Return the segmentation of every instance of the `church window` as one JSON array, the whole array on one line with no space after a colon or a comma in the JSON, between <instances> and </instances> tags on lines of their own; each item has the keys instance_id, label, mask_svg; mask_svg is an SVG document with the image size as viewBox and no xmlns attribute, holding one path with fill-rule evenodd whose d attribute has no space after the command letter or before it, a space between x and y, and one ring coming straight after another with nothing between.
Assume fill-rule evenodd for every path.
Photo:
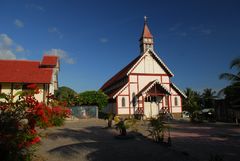
<instances>
[{"instance_id":1,"label":"church window","mask_svg":"<svg viewBox=\"0 0 240 161\"><path fill-rule=\"evenodd\" d=\"M147 96L149 97L145 97L145 102L156 102L157 101L157 97L155 96Z\"/></svg>"},{"instance_id":2,"label":"church window","mask_svg":"<svg viewBox=\"0 0 240 161\"><path fill-rule=\"evenodd\" d=\"M176 97L174 98L175 106L178 106L178 98Z\"/></svg>"},{"instance_id":3,"label":"church window","mask_svg":"<svg viewBox=\"0 0 240 161\"><path fill-rule=\"evenodd\" d=\"M169 96L165 96L165 107L168 107L169 105Z\"/></svg>"},{"instance_id":4,"label":"church window","mask_svg":"<svg viewBox=\"0 0 240 161\"><path fill-rule=\"evenodd\" d=\"M132 94L132 102L134 107L135 107L137 103L137 99L134 91Z\"/></svg>"},{"instance_id":5,"label":"church window","mask_svg":"<svg viewBox=\"0 0 240 161\"><path fill-rule=\"evenodd\" d=\"M125 107L126 106L125 97L122 97L122 107Z\"/></svg>"}]
</instances>

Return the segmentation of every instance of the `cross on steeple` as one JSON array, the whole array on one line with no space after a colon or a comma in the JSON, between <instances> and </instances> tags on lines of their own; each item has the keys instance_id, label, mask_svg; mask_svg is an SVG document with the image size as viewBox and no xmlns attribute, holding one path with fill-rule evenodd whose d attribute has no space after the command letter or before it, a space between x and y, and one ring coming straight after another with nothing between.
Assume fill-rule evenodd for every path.
<instances>
[{"instance_id":1,"label":"cross on steeple","mask_svg":"<svg viewBox=\"0 0 240 161\"><path fill-rule=\"evenodd\" d=\"M144 16L144 23L148 22L147 21L147 16Z\"/></svg>"},{"instance_id":2,"label":"cross on steeple","mask_svg":"<svg viewBox=\"0 0 240 161\"><path fill-rule=\"evenodd\" d=\"M143 30L142 35L139 41L140 41L140 52L143 53L149 48L153 49L153 38L152 34L151 34L147 24L147 16L144 16L144 26Z\"/></svg>"}]
</instances>

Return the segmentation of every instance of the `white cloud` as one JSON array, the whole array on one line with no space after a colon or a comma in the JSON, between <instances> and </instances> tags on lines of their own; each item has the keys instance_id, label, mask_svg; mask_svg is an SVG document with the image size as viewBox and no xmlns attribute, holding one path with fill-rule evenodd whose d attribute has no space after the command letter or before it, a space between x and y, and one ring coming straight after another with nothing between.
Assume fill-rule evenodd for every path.
<instances>
[{"instance_id":1,"label":"white cloud","mask_svg":"<svg viewBox=\"0 0 240 161\"><path fill-rule=\"evenodd\" d=\"M23 52L24 50L24 49L21 45L17 45L16 48L16 52Z\"/></svg>"},{"instance_id":2,"label":"white cloud","mask_svg":"<svg viewBox=\"0 0 240 161\"><path fill-rule=\"evenodd\" d=\"M19 19L15 19L14 22L15 25L19 28L20 28L24 27L24 23L20 20Z\"/></svg>"},{"instance_id":3,"label":"white cloud","mask_svg":"<svg viewBox=\"0 0 240 161\"><path fill-rule=\"evenodd\" d=\"M16 55L17 53L25 51L23 47L20 45L19 45L12 40L7 34L0 34L0 59L16 59L17 57Z\"/></svg>"},{"instance_id":4,"label":"white cloud","mask_svg":"<svg viewBox=\"0 0 240 161\"><path fill-rule=\"evenodd\" d=\"M55 33L61 40L63 38L63 34L60 32L58 28L54 27L50 27L49 29L48 27L48 32L53 33Z\"/></svg>"},{"instance_id":5,"label":"white cloud","mask_svg":"<svg viewBox=\"0 0 240 161\"><path fill-rule=\"evenodd\" d=\"M59 58L63 60L67 63L69 64L73 64L76 62L72 59L74 58L69 57L68 53L65 51L61 49L52 49L46 52L46 53L50 55L54 55L59 56Z\"/></svg>"},{"instance_id":6,"label":"white cloud","mask_svg":"<svg viewBox=\"0 0 240 161\"><path fill-rule=\"evenodd\" d=\"M211 29L209 29L211 28L205 25L201 24L200 25L191 27L191 30L201 35L208 35L212 34L213 30Z\"/></svg>"},{"instance_id":7,"label":"white cloud","mask_svg":"<svg viewBox=\"0 0 240 161\"><path fill-rule=\"evenodd\" d=\"M209 35L212 34L212 30L210 29L203 29L202 28L201 33L205 35Z\"/></svg>"},{"instance_id":8,"label":"white cloud","mask_svg":"<svg viewBox=\"0 0 240 161\"><path fill-rule=\"evenodd\" d=\"M38 11L45 12L45 10L42 6L35 4L26 4L26 6L25 4L26 8L33 9Z\"/></svg>"},{"instance_id":9,"label":"white cloud","mask_svg":"<svg viewBox=\"0 0 240 161\"><path fill-rule=\"evenodd\" d=\"M171 31L175 31L179 29L183 24L184 23L178 23L168 29Z\"/></svg>"},{"instance_id":10,"label":"white cloud","mask_svg":"<svg viewBox=\"0 0 240 161\"><path fill-rule=\"evenodd\" d=\"M188 35L188 33L186 32L177 32L176 35L183 37L189 36Z\"/></svg>"},{"instance_id":11,"label":"white cloud","mask_svg":"<svg viewBox=\"0 0 240 161\"><path fill-rule=\"evenodd\" d=\"M213 30L208 26L203 24L195 25L196 26L187 27L182 23L178 23L176 24L170 28L169 27L169 31L173 34L177 36L183 37L200 36L207 36L212 34Z\"/></svg>"},{"instance_id":12,"label":"white cloud","mask_svg":"<svg viewBox=\"0 0 240 161\"><path fill-rule=\"evenodd\" d=\"M108 39L103 37L104 38L100 38L99 41L102 43L107 43L109 40Z\"/></svg>"}]
</instances>

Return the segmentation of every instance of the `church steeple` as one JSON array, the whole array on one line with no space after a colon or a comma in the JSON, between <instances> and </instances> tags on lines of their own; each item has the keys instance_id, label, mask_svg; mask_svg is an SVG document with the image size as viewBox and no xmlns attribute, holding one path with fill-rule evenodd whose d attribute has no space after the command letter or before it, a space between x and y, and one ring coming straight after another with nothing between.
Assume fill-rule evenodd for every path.
<instances>
[{"instance_id":1,"label":"church steeple","mask_svg":"<svg viewBox=\"0 0 240 161\"><path fill-rule=\"evenodd\" d=\"M140 41L140 53L143 53L144 52L149 48L153 49L153 37L148 27L147 22L147 18L148 17L144 16L144 26L143 31L141 37L139 41Z\"/></svg>"}]
</instances>

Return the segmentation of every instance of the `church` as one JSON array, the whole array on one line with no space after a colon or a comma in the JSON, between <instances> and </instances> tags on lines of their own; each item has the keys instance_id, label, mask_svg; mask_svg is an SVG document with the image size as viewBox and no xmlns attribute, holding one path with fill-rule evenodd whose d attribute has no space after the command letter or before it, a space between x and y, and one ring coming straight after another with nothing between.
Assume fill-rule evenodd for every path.
<instances>
[{"instance_id":1,"label":"church","mask_svg":"<svg viewBox=\"0 0 240 161\"><path fill-rule=\"evenodd\" d=\"M131 62L111 78L100 88L104 93L108 95L109 99L108 105L105 109L107 113L112 113L119 116L126 117L141 114L145 119L157 116L160 111L167 111L172 114L176 118L181 117L182 107L182 99L187 97L171 80L174 75L164 62L161 59L154 50L154 40L152 35L147 24L146 17L145 18L144 25L142 34L140 40L140 54Z\"/></svg>"}]
</instances>

